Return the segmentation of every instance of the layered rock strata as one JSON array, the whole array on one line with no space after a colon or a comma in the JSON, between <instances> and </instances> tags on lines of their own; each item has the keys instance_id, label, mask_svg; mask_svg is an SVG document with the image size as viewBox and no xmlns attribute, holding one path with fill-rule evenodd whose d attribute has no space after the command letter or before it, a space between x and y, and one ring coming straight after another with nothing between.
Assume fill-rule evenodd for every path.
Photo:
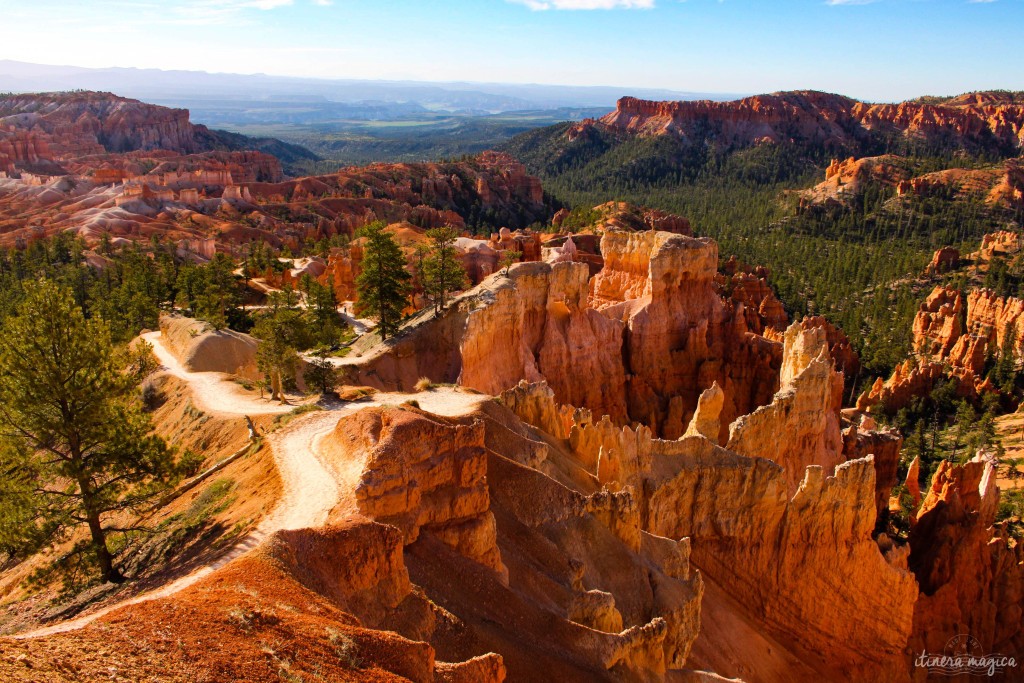
<instances>
[{"instance_id":1,"label":"layered rock strata","mask_svg":"<svg viewBox=\"0 0 1024 683\"><path fill-rule=\"evenodd\" d=\"M797 639L799 646L847 669L844 676L856 681L873 677L900 681L908 675L903 651L910 634L917 587L906 566L906 553L894 548L886 556L872 538L877 496L872 456L839 464L832 477L817 463L801 470L799 487L790 495L785 469L768 459L744 456L723 448L696 432L677 441L654 439L648 429L618 428L605 420L595 422L588 412L557 404L549 388L524 383L503 395L501 400L525 420L566 441L579 462L602 481L614 478L612 485L643 492L639 506L642 529L673 538L688 537L694 563L738 598L750 614L785 639ZM698 423L708 423L715 409L715 390L709 390Z\"/></svg>"},{"instance_id":2,"label":"layered rock strata","mask_svg":"<svg viewBox=\"0 0 1024 683\"><path fill-rule=\"evenodd\" d=\"M499 273L457 299L441 318L427 316L391 342L387 349L377 349L349 368L351 383L410 388L421 375L440 382L456 382L495 395L523 380L548 382L562 402L588 408L616 423L640 422L651 427L654 433L672 438L681 437L694 413L700 393L717 382L724 393L723 422L719 439L726 440L728 422L770 401L778 386L778 370L782 357L782 345L748 330L743 304L724 300L716 291L717 246L713 241L665 233L607 231L600 240L605 267L592 279L586 264L573 262L517 264L506 275Z\"/></svg>"}]
</instances>

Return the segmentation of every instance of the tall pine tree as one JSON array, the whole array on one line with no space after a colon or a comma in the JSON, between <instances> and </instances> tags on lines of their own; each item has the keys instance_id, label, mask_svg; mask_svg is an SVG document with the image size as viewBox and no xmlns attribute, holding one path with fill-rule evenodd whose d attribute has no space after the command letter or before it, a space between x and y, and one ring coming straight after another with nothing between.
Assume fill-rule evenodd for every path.
<instances>
[{"instance_id":1,"label":"tall pine tree","mask_svg":"<svg viewBox=\"0 0 1024 683\"><path fill-rule=\"evenodd\" d=\"M177 473L172 452L161 438L151 434L152 425L134 388L139 376L124 371L111 343L108 325L98 318L87 319L66 288L46 281L31 286L16 315L5 321L0 339L0 457L0 517L0 546L28 553L60 539L71 527L86 526L89 532L88 548L97 562L102 581L120 581L107 540L110 514L137 509L176 480Z\"/></svg>"},{"instance_id":2,"label":"tall pine tree","mask_svg":"<svg viewBox=\"0 0 1024 683\"><path fill-rule=\"evenodd\" d=\"M453 227L443 227L427 230L426 234L433 241L430 252L423 261L421 279L424 292L435 304L435 310L439 312L445 308L449 294L466 286L466 273L459 258L458 251L455 247L455 241L459 235Z\"/></svg>"},{"instance_id":3,"label":"tall pine tree","mask_svg":"<svg viewBox=\"0 0 1024 683\"><path fill-rule=\"evenodd\" d=\"M390 233L385 232L385 223L378 221L369 224L360 230L360 236L366 239L360 273L356 280L358 299L355 308L358 315L370 315L376 319L382 339L386 339L397 331L403 310L408 302L410 276L406 269L405 259L401 249Z\"/></svg>"}]
</instances>

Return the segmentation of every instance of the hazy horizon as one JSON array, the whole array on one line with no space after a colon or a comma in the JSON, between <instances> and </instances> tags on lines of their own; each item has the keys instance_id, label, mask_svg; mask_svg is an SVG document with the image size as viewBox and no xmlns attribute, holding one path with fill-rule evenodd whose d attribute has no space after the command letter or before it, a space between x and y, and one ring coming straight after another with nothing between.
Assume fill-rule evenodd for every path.
<instances>
[{"instance_id":1,"label":"hazy horizon","mask_svg":"<svg viewBox=\"0 0 1024 683\"><path fill-rule=\"evenodd\" d=\"M5 19L0 29L0 59L82 68L136 68L312 79L515 85L583 86L725 94L810 89L833 92L868 101L900 101L924 95L953 95L973 90L1024 89L1024 75L1019 70L1024 48L1017 35L1024 22L1024 0L783 0L768 7L741 0L451 0L441 10L413 0L181 0L165 3L137 0L100 1L81 5L64 0L32 4L17 0L0 0Z\"/></svg>"}]
</instances>

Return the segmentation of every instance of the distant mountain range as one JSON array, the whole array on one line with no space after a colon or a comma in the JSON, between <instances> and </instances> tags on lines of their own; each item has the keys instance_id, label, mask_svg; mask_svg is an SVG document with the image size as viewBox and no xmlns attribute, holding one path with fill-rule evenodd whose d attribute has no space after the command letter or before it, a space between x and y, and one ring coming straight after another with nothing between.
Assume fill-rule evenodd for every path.
<instances>
[{"instance_id":1,"label":"distant mountain range","mask_svg":"<svg viewBox=\"0 0 1024 683\"><path fill-rule=\"evenodd\" d=\"M624 95L656 100L733 99L736 95L721 93L703 93L621 87L600 87L458 82L432 82L294 78L256 74L248 75L132 68L91 68L45 65L0 59L0 91L23 92L81 89L115 92L122 95L169 106L189 107L199 121L204 121L204 103L210 102L223 109L226 102L245 102L248 109L288 110L299 104L311 105L313 110L332 109L331 116L342 114L348 118L392 118L425 111L478 115L524 110L555 109L569 107L614 107L617 99ZM280 122L296 123L293 114L287 114ZM274 117L260 116L261 121L270 122ZM314 111L311 115L314 121L319 115Z\"/></svg>"}]
</instances>

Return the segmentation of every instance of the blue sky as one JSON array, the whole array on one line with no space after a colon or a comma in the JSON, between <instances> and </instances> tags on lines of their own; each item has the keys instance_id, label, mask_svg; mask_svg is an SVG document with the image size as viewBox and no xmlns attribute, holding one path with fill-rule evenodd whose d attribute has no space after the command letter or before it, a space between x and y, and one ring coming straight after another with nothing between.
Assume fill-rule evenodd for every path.
<instances>
[{"instance_id":1,"label":"blue sky","mask_svg":"<svg viewBox=\"0 0 1024 683\"><path fill-rule=\"evenodd\" d=\"M803 88L820 89L876 101L891 101L927 94L951 94L986 88L1024 89L1024 0L167 0L0 0L0 59L94 67L125 66L320 77L476 81L653 87L706 92L759 92Z\"/></svg>"}]
</instances>

